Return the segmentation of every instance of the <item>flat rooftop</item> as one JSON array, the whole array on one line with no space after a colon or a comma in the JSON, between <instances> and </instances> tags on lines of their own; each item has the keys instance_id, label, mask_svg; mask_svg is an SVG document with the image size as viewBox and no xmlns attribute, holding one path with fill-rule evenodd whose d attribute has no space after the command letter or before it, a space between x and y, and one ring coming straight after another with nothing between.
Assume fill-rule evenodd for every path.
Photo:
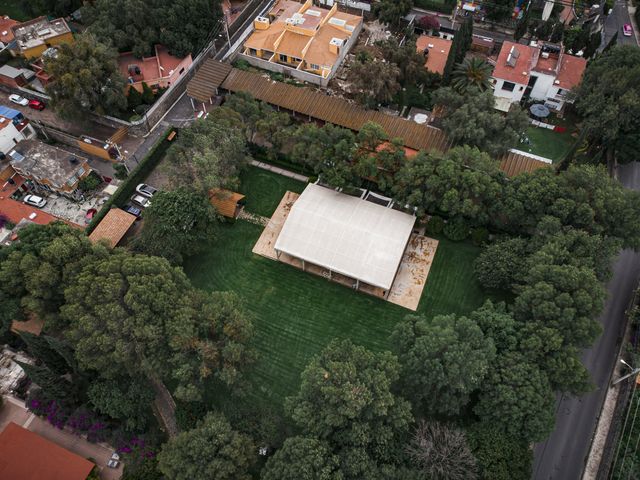
<instances>
[{"instance_id":1,"label":"flat rooftop","mask_svg":"<svg viewBox=\"0 0 640 480\"><path fill-rule=\"evenodd\" d=\"M73 186L77 180L76 175L86 162L86 158L74 154L34 139L30 140L21 140L9 154L12 167L36 179L47 179L55 188L61 188L72 180L75 180L68 186Z\"/></svg>"},{"instance_id":2,"label":"flat rooftop","mask_svg":"<svg viewBox=\"0 0 640 480\"><path fill-rule=\"evenodd\" d=\"M294 204L275 243L275 250L309 262L385 290L389 290L392 286L415 222L414 216L391 209L314 184L309 184Z\"/></svg>"},{"instance_id":3,"label":"flat rooftop","mask_svg":"<svg viewBox=\"0 0 640 480\"><path fill-rule=\"evenodd\" d=\"M60 18L52 20L49 20L43 16L16 25L10 28L20 49L29 49L46 43L48 39L71 32L69 27L64 19Z\"/></svg>"}]
</instances>

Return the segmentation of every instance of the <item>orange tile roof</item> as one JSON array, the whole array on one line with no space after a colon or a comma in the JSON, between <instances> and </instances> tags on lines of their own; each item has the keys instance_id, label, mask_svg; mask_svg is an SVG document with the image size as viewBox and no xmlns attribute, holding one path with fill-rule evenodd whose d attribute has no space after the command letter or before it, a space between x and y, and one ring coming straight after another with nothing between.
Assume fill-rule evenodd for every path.
<instances>
[{"instance_id":1,"label":"orange tile roof","mask_svg":"<svg viewBox=\"0 0 640 480\"><path fill-rule=\"evenodd\" d=\"M255 30L248 39L244 42L244 48L250 48L258 50L266 50L273 51L275 42L283 32L285 28L285 22L274 22L268 29L262 30Z\"/></svg>"},{"instance_id":2,"label":"orange tile roof","mask_svg":"<svg viewBox=\"0 0 640 480\"><path fill-rule=\"evenodd\" d=\"M14 39L14 35L12 27L20 23L18 22L5 15L6 16L0 17L0 41L6 44L10 42Z\"/></svg>"},{"instance_id":3,"label":"orange tile roof","mask_svg":"<svg viewBox=\"0 0 640 480\"><path fill-rule=\"evenodd\" d=\"M70 451L16 424L11 421L0 434L0 478L10 480L85 480L94 467L93 463Z\"/></svg>"},{"instance_id":4,"label":"orange tile roof","mask_svg":"<svg viewBox=\"0 0 640 480\"><path fill-rule=\"evenodd\" d=\"M60 219L44 211L17 201L10 198L0 197L0 214L6 217L11 222L15 224L19 223L23 219L27 219L37 224L46 225Z\"/></svg>"},{"instance_id":5,"label":"orange tile roof","mask_svg":"<svg viewBox=\"0 0 640 480\"><path fill-rule=\"evenodd\" d=\"M527 85L529 81L529 74L531 67L531 63L535 49L526 45L517 44L509 41L505 41L500 51L493 74L494 78L500 79L515 83ZM512 47L515 47L519 54L514 67L507 64L507 59Z\"/></svg>"},{"instance_id":6,"label":"orange tile roof","mask_svg":"<svg viewBox=\"0 0 640 480\"><path fill-rule=\"evenodd\" d=\"M246 197L244 195L224 189L214 189L209 192L210 203L215 207L217 212L226 217L231 218L235 218L236 214L236 208L238 203Z\"/></svg>"},{"instance_id":7,"label":"orange tile roof","mask_svg":"<svg viewBox=\"0 0 640 480\"><path fill-rule=\"evenodd\" d=\"M88 237L94 243L105 239L107 243L112 248L116 246L124 236L136 219L134 215L128 213L118 208L112 208L105 216Z\"/></svg>"},{"instance_id":8,"label":"orange tile roof","mask_svg":"<svg viewBox=\"0 0 640 480\"><path fill-rule=\"evenodd\" d=\"M452 44L452 41L437 37L433 37L425 35L421 35L416 42L416 48L419 53L422 53L428 49L429 53L426 59L425 67L432 72L443 74L444 70Z\"/></svg>"},{"instance_id":9,"label":"orange tile roof","mask_svg":"<svg viewBox=\"0 0 640 480\"><path fill-rule=\"evenodd\" d=\"M291 57L302 59L303 55L303 51L306 46L312 39L311 37L290 31L285 31L284 34L278 44L274 49L278 53L284 54Z\"/></svg>"},{"instance_id":10,"label":"orange tile roof","mask_svg":"<svg viewBox=\"0 0 640 480\"><path fill-rule=\"evenodd\" d=\"M35 335L40 335L44 326L44 321L39 317L34 314L30 314L28 319L24 321L13 320L11 326L11 331L15 333L22 332L26 332L31 333Z\"/></svg>"},{"instance_id":11,"label":"orange tile roof","mask_svg":"<svg viewBox=\"0 0 640 480\"><path fill-rule=\"evenodd\" d=\"M564 54L562 57L560 70L556 79L559 83L557 86L564 89L571 89L580 84L583 75L586 68L587 62L584 58L577 57L572 55Z\"/></svg>"}]
</instances>

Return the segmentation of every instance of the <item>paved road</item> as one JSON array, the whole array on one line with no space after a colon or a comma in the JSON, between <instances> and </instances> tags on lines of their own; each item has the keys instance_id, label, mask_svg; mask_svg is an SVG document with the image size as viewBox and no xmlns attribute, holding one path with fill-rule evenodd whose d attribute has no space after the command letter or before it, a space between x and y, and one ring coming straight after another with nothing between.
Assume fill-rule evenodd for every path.
<instances>
[{"instance_id":1,"label":"paved road","mask_svg":"<svg viewBox=\"0 0 640 480\"><path fill-rule=\"evenodd\" d=\"M626 2L625 0L616 0L611 14L605 19L604 26L604 44L606 45L617 31L618 35L617 44L637 45L635 37L633 35L629 37L623 35L622 28L624 24L632 24Z\"/></svg>"},{"instance_id":2,"label":"paved road","mask_svg":"<svg viewBox=\"0 0 640 480\"><path fill-rule=\"evenodd\" d=\"M538 480L580 480L597 421L617 354L618 340L621 336L625 311L630 301L633 289L637 286L638 278L640 274L640 254L625 249L619 256L613 267L613 275L607 286L608 298L600 319L604 327L604 332L592 348L584 352L582 359L589 370L597 387L595 391L580 398L563 396L557 405L556 428L546 442L536 445L532 479ZM618 172L621 182L629 188L640 191L640 163L634 163L620 168Z\"/></svg>"}]
</instances>

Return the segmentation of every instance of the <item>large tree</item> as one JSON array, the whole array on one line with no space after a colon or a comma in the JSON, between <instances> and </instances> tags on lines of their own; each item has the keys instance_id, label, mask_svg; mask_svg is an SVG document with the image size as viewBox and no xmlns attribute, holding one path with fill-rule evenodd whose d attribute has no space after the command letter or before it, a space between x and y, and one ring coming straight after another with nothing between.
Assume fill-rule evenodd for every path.
<instances>
[{"instance_id":1,"label":"large tree","mask_svg":"<svg viewBox=\"0 0 640 480\"><path fill-rule=\"evenodd\" d=\"M247 326L237 305L229 301L227 296L208 296L193 289L183 272L171 266L165 259L131 254L124 251L115 251L111 256L87 265L65 291L66 304L61 309L70 326L66 333L75 346L77 358L81 368L97 370L103 378L114 379L125 373L144 375L156 384L173 375L179 382L175 393L190 392L186 400L197 398L194 391L201 380L215 373L224 381L230 384L239 377L236 370L245 360L242 345L247 337Z\"/></svg>"},{"instance_id":2,"label":"large tree","mask_svg":"<svg viewBox=\"0 0 640 480\"><path fill-rule=\"evenodd\" d=\"M591 154L600 156L603 160L610 161L615 158L618 162L627 162L637 160L637 153L640 149L640 84L637 80L640 76L640 50L632 46L616 46L594 60L588 66L581 84L576 91L576 109L583 119L582 128L586 130Z\"/></svg>"},{"instance_id":3,"label":"large tree","mask_svg":"<svg viewBox=\"0 0 640 480\"><path fill-rule=\"evenodd\" d=\"M391 338L402 366L401 377L406 388L407 397L412 399L417 410L432 415L456 415L469 403L472 393L479 388L488 372L495 355L495 348L491 339L485 337L482 331L473 320L451 314L437 316L430 320L411 314L395 327Z\"/></svg>"},{"instance_id":4,"label":"large tree","mask_svg":"<svg viewBox=\"0 0 640 480\"><path fill-rule=\"evenodd\" d=\"M552 389L547 377L537 366L529 362L524 355L516 353L509 353L497 357L493 369L483 384L474 412L486 423L495 425L502 432L523 438L530 442L535 442L544 440L554 427L555 401Z\"/></svg>"},{"instance_id":5,"label":"large tree","mask_svg":"<svg viewBox=\"0 0 640 480\"><path fill-rule=\"evenodd\" d=\"M529 443L518 436L505 434L493 425L480 422L468 429L468 435L469 444L477 461L480 480L529 480L531 476L531 469L533 457L533 452Z\"/></svg>"},{"instance_id":6,"label":"large tree","mask_svg":"<svg viewBox=\"0 0 640 480\"><path fill-rule=\"evenodd\" d=\"M450 88L441 88L433 93L434 104L440 108L442 113L441 125L449 137L455 144L474 146L492 155L496 156L504 153L515 145L528 124L528 118L525 112L519 108L512 108L506 116L494 109L494 96L490 90L481 92L471 87L464 95Z\"/></svg>"},{"instance_id":7,"label":"large tree","mask_svg":"<svg viewBox=\"0 0 640 480\"><path fill-rule=\"evenodd\" d=\"M281 448L270 458L262 471L261 480L343 480L344 476L341 471L339 457L334 454L326 442L314 438L302 437L293 437L286 440Z\"/></svg>"},{"instance_id":8,"label":"large tree","mask_svg":"<svg viewBox=\"0 0 640 480\"><path fill-rule=\"evenodd\" d=\"M93 261L94 256L108 255L106 249L93 246L81 230L72 228L65 224L56 222L47 226L35 225L28 226L20 230L20 242L14 242L10 247L0 250L0 299L6 299L2 305L17 319L24 319L26 314L34 314L46 323L48 329L64 328L64 324L60 323L59 309L64 303L64 290L70 280L87 264Z\"/></svg>"},{"instance_id":9,"label":"large tree","mask_svg":"<svg viewBox=\"0 0 640 480\"><path fill-rule=\"evenodd\" d=\"M162 449L158 455L158 469L168 478L175 480L209 479L224 480L251 480L249 469L255 461L257 455L257 451L250 437L235 431L224 417L218 414L209 413L197 427L189 431L183 432L163 445Z\"/></svg>"},{"instance_id":10,"label":"large tree","mask_svg":"<svg viewBox=\"0 0 640 480\"><path fill-rule=\"evenodd\" d=\"M355 93L363 104L373 107L380 103L387 104L391 102L395 94L399 92L401 87L399 82L401 75L400 68L394 63L384 61L368 60L364 61L356 60L350 67L348 79L350 83L350 90Z\"/></svg>"},{"instance_id":11,"label":"large tree","mask_svg":"<svg viewBox=\"0 0 640 480\"><path fill-rule=\"evenodd\" d=\"M125 80L122 76L116 63L117 53L112 47L100 42L92 35L87 33L76 36L75 43L58 45L58 55L47 62L47 70L55 79L46 86L47 92L51 97L52 107L62 116L66 118L73 118L83 113L91 111L101 114L114 114L125 109L127 105L125 93Z\"/></svg>"},{"instance_id":12,"label":"large tree","mask_svg":"<svg viewBox=\"0 0 640 480\"><path fill-rule=\"evenodd\" d=\"M135 249L151 255L163 256L175 264L181 264L184 258L193 255L201 251L214 238L216 229L216 211L206 196L189 188L181 186L174 190L160 192L155 195L151 205L145 209L143 215L144 221L141 233L134 241Z\"/></svg>"},{"instance_id":13,"label":"large tree","mask_svg":"<svg viewBox=\"0 0 640 480\"><path fill-rule=\"evenodd\" d=\"M136 377L130 378L124 377L111 380L98 379L91 383L87 391L88 398L96 410L112 418L121 420L127 430L135 432L142 432L146 430L151 422L152 414L151 406L154 399L154 392L144 377Z\"/></svg>"},{"instance_id":14,"label":"large tree","mask_svg":"<svg viewBox=\"0 0 640 480\"><path fill-rule=\"evenodd\" d=\"M398 82L405 87L412 85L423 83L427 75L427 71L424 66L425 62L424 56L416 50L416 41L412 38L408 38L401 46L395 36L391 36L388 40L376 42L376 46L381 49L383 56L387 62L395 64L399 70Z\"/></svg>"},{"instance_id":15,"label":"large tree","mask_svg":"<svg viewBox=\"0 0 640 480\"><path fill-rule=\"evenodd\" d=\"M426 154L422 152L410 161L404 163L394 178L394 197L417 208L419 212L444 213L451 217L458 216L466 218L470 223L482 225L488 222L501 195L504 176L500 171L496 162L487 155L474 148L464 147L452 148L446 154Z\"/></svg>"},{"instance_id":16,"label":"large tree","mask_svg":"<svg viewBox=\"0 0 640 480\"><path fill-rule=\"evenodd\" d=\"M475 57L465 59L454 68L452 75L452 87L459 92L465 94L469 89L474 88L481 91L489 90L492 87L490 82L493 68L489 63L482 59Z\"/></svg>"},{"instance_id":17,"label":"large tree","mask_svg":"<svg viewBox=\"0 0 640 480\"><path fill-rule=\"evenodd\" d=\"M295 131L292 137L293 146L291 152L291 159L297 163L300 163L311 169L320 176L322 181L334 187L345 187L353 184L356 180L352 165L352 161L355 154L355 137L351 131L346 129L329 124L319 127L314 124L304 124Z\"/></svg>"},{"instance_id":18,"label":"large tree","mask_svg":"<svg viewBox=\"0 0 640 480\"><path fill-rule=\"evenodd\" d=\"M230 108L224 107L215 108L204 120L198 120L190 127L182 130L180 136L168 151L164 168L172 178L175 186L186 186L207 196L210 189L218 188L236 189L239 184L239 174L248 162L245 131L245 127L242 116Z\"/></svg>"},{"instance_id":19,"label":"large tree","mask_svg":"<svg viewBox=\"0 0 640 480\"><path fill-rule=\"evenodd\" d=\"M392 458L400 435L406 434L411 418L409 403L391 391L391 386L398 378L400 369L397 359L388 352L373 353L346 340L342 341L334 340L302 372L302 383L298 394L287 399L285 407L304 434L326 441L347 458L342 461L353 467L357 458L365 458L368 454L371 458L385 461Z\"/></svg>"},{"instance_id":20,"label":"large tree","mask_svg":"<svg viewBox=\"0 0 640 480\"><path fill-rule=\"evenodd\" d=\"M373 4L373 12L380 21L380 22L392 25L400 25L403 18L405 16L409 13L413 4L413 0L381 0Z\"/></svg>"}]
</instances>

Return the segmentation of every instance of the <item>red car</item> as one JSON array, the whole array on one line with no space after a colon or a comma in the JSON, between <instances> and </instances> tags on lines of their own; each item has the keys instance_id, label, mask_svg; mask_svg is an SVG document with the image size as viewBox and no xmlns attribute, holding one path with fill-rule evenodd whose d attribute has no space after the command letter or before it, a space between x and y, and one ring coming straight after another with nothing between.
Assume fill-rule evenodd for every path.
<instances>
[{"instance_id":1,"label":"red car","mask_svg":"<svg viewBox=\"0 0 640 480\"><path fill-rule=\"evenodd\" d=\"M28 107L36 110L41 110L45 109L45 105L42 101L34 99L30 99L32 100L29 100Z\"/></svg>"}]
</instances>

